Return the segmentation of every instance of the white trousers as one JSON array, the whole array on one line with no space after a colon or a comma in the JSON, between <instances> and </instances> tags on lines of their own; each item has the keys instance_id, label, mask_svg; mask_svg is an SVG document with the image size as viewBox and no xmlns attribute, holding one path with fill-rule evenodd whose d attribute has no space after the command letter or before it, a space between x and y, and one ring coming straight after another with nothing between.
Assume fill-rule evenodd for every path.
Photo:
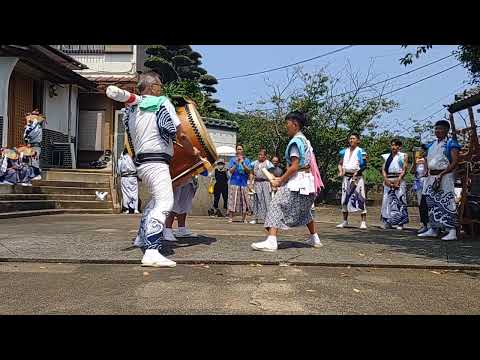
<instances>
[{"instance_id":1,"label":"white trousers","mask_svg":"<svg viewBox=\"0 0 480 360\"><path fill-rule=\"evenodd\" d=\"M141 221L137 238L143 245L144 249L160 249L163 237L163 233L166 218L173 207L174 200L172 184L169 167L166 163L148 163L142 165L137 168L137 173L144 183L146 184L151 195L151 199L145 208Z\"/></svg>"},{"instance_id":2,"label":"white trousers","mask_svg":"<svg viewBox=\"0 0 480 360\"><path fill-rule=\"evenodd\" d=\"M121 181L122 199L123 197L122 203L123 207L128 209L137 210L138 212L138 181L136 177L130 176L132 177L121 177Z\"/></svg>"}]
</instances>

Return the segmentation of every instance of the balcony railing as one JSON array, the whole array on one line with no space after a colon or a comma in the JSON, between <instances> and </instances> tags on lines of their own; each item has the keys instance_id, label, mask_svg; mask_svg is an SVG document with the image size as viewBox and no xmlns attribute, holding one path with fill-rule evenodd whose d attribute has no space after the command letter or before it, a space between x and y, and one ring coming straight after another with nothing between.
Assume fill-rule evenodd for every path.
<instances>
[{"instance_id":1,"label":"balcony railing","mask_svg":"<svg viewBox=\"0 0 480 360\"><path fill-rule=\"evenodd\" d=\"M56 48L68 54L101 54L105 53L106 45L55 45Z\"/></svg>"},{"instance_id":2,"label":"balcony railing","mask_svg":"<svg viewBox=\"0 0 480 360\"><path fill-rule=\"evenodd\" d=\"M129 53L133 52L133 45L51 45L68 54L81 55L97 54L114 53Z\"/></svg>"}]
</instances>

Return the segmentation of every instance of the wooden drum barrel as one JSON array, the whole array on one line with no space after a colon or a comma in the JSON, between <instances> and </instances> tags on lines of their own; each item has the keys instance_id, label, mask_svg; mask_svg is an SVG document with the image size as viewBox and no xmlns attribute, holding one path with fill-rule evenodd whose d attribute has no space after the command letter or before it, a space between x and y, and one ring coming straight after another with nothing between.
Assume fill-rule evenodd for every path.
<instances>
[{"instance_id":1,"label":"wooden drum barrel","mask_svg":"<svg viewBox=\"0 0 480 360\"><path fill-rule=\"evenodd\" d=\"M198 175L206 170L210 170L212 166L218 158L213 142L209 135L201 117L196 108L193 102L186 100L185 104L176 108L177 114L182 124L184 131L190 140L193 146L197 148L201 153L201 159L197 159L187 154L180 144L174 142L174 155L170 166L170 170L173 186L175 188L184 184L190 180L192 176Z\"/></svg>"}]
</instances>

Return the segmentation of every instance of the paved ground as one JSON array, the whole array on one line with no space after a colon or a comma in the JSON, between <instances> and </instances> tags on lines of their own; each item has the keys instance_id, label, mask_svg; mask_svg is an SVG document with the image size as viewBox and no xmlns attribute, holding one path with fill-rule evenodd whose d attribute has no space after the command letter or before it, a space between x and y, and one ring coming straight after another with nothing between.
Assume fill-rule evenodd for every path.
<instances>
[{"instance_id":1,"label":"paved ground","mask_svg":"<svg viewBox=\"0 0 480 360\"><path fill-rule=\"evenodd\" d=\"M369 230L363 231L357 228L336 229L335 224L340 216L338 208L323 208L316 211L318 231L325 246L320 249L312 249L303 243L307 230L302 228L281 233L278 253L253 252L249 244L264 238L263 226L238 223L228 224L225 219L202 217L189 218L189 226L201 236L197 238L183 239L174 244L167 244L163 253L181 264L197 263L222 264L277 264L286 262L299 265L362 266L393 267L450 268L480 269L480 241L465 240L445 243L437 239L421 239L416 237L417 217L413 212L411 227L401 232L394 230L380 230L378 209L369 209ZM141 257L140 250L131 248L131 240L135 235L139 220L139 216L127 215L54 215L0 220L0 261L23 261L115 263L138 264ZM359 226L359 216L353 216L352 225Z\"/></svg>"},{"instance_id":2,"label":"paved ground","mask_svg":"<svg viewBox=\"0 0 480 360\"><path fill-rule=\"evenodd\" d=\"M173 269L146 269L136 265L62 264L42 263L0 263L0 314L480 314L479 271L400 269L344 268L301 266L195 265L180 265Z\"/></svg>"}]
</instances>

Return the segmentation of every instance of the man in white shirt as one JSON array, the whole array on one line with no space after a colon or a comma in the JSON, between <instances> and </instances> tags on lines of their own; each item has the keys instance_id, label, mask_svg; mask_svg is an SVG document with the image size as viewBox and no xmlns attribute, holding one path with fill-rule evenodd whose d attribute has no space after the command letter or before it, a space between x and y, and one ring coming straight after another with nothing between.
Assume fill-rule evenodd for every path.
<instances>
[{"instance_id":1,"label":"man in white shirt","mask_svg":"<svg viewBox=\"0 0 480 360\"><path fill-rule=\"evenodd\" d=\"M200 152L193 147L182 126L174 107L168 98L162 96L162 83L156 72L148 72L139 75L138 89L141 95L138 104L134 105L127 109L124 119L128 137L132 144L135 155L134 159L138 175L148 188L152 198L145 208L141 221L139 231L135 240L134 245L145 250L142 262L143 266L164 267L174 267L176 263L160 255L161 243L164 237L165 221L173 206L174 199L169 165L173 155L173 140L177 140L184 149L193 156L199 157Z\"/></svg>"},{"instance_id":2,"label":"man in white shirt","mask_svg":"<svg viewBox=\"0 0 480 360\"><path fill-rule=\"evenodd\" d=\"M458 220L457 207L455 201L455 173L458 163L458 154L461 147L457 141L448 137L448 133L450 129L450 123L445 120L436 121L434 129L437 139L428 145L427 156L428 176L425 180L422 193L426 200L429 218L428 231L417 235L420 237L437 237L442 229L448 233L441 239L445 241L457 240L457 232Z\"/></svg>"}]
</instances>

